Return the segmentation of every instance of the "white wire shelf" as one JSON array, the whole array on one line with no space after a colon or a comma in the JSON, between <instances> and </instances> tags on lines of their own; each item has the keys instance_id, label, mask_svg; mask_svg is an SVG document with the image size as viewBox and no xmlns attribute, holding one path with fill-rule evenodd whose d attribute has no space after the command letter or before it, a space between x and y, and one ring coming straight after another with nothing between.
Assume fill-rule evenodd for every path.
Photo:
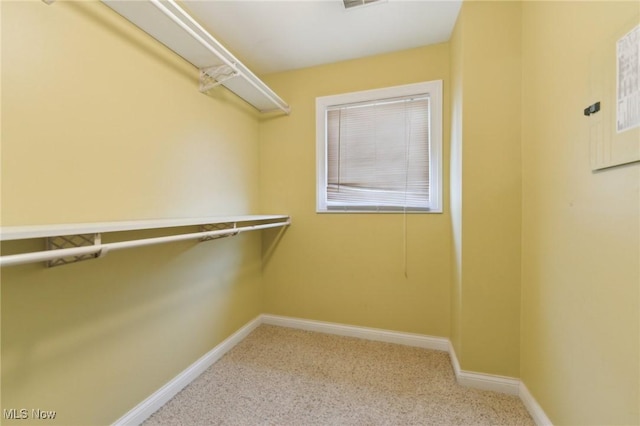
<instances>
[{"instance_id":1,"label":"white wire shelf","mask_svg":"<svg viewBox=\"0 0 640 426\"><path fill-rule=\"evenodd\" d=\"M106 5L176 53L200 70L200 91L205 92L218 85L222 85L253 106L261 112L280 110L289 115L290 106L284 101L189 15L186 11L172 0L143 0L139 1L123 0L100 0Z\"/></svg>"},{"instance_id":2,"label":"white wire shelf","mask_svg":"<svg viewBox=\"0 0 640 426\"><path fill-rule=\"evenodd\" d=\"M291 224L291 217L284 215L245 215L241 216L222 216L178 219L67 224L28 226L0 227L0 241L10 241L43 238L47 238L47 250L41 251L0 256L0 267L45 261L48 266L56 266L104 256L107 252L121 249L139 247L164 243L197 239L201 241L236 235L242 232L287 226ZM102 243L102 233L155 229L175 228L199 225L200 231L173 235L108 243Z\"/></svg>"}]
</instances>

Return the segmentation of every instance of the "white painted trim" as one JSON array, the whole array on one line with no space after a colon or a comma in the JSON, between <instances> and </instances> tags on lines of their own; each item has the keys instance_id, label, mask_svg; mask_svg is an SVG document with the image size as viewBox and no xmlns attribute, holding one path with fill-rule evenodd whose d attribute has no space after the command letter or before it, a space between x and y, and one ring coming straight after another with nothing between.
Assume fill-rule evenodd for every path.
<instances>
[{"instance_id":1,"label":"white painted trim","mask_svg":"<svg viewBox=\"0 0 640 426\"><path fill-rule=\"evenodd\" d=\"M183 371L115 422L114 421L113 426L122 426L139 425L165 404L179 392L235 346L245 338L256 328L260 325L262 321L260 316L258 316L222 342Z\"/></svg>"},{"instance_id":2,"label":"white painted trim","mask_svg":"<svg viewBox=\"0 0 640 426\"><path fill-rule=\"evenodd\" d=\"M448 351L450 358L454 371L456 378L458 377L461 371L460 365L453 345L451 341L449 339L448 344Z\"/></svg>"},{"instance_id":3,"label":"white painted trim","mask_svg":"<svg viewBox=\"0 0 640 426\"><path fill-rule=\"evenodd\" d=\"M520 380L516 378L482 373L469 372L461 369L453 344L448 340L449 345L448 350L451 360L457 381L460 385L473 388L493 391L513 395L519 395L519 390Z\"/></svg>"},{"instance_id":4,"label":"white painted trim","mask_svg":"<svg viewBox=\"0 0 640 426\"><path fill-rule=\"evenodd\" d=\"M360 338L363 339L397 344L435 350L447 351L449 346L449 339L418 334L392 331L373 328L346 325L335 323L294 318L267 314L262 314L262 323L272 325L336 335Z\"/></svg>"},{"instance_id":5,"label":"white painted trim","mask_svg":"<svg viewBox=\"0 0 640 426\"><path fill-rule=\"evenodd\" d=\"M553 424L539 404L537 402L524 383L521 380L519 388L519 394L520 398L537 426L553 426Z\"/></svg>"},{"instance_id":6,"label":"white painted trim","mask_svg":"<svg viewBox=\"0 0 640 426\"><path fill-rule=\"evenodd\" d=\"M458 376L457 374L457 380L460 385L478 389L494 391L517 396L519 395L519 380L511 377L487 374L483 373L475 373L462 370Z\"/></svg>"},{"instance_id":7,"label":"white painted trim","mask_svg":"<svg viewBox=\"0 0 640 426\"><path fill-rule=\"evenodd\" d=\"M428 81L340 94L329 95L316 98L316 213L405 213L403 209L393 210L359 209L349 209L349 205L331 210L327 204L327 164L328 160L327 147L327 111L330 107L362 102L370 102L392 98L398 98L419 95L428 94L431 100L430 141L429 165L430 177L430 196L428 208L408 209L413 213L429 214L434 213L442 213L443 209L442 197L443 167L442 152L443 138L442 134L443 120L442 116L443 104L443 80L438 80Z\"/></svg>"}]
</instances>

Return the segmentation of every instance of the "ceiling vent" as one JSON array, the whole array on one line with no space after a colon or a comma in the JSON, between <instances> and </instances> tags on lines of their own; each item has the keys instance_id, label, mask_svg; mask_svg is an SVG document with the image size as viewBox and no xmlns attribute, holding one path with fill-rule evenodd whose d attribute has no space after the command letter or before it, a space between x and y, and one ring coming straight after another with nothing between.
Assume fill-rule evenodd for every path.
<instances>
[{"instance_id":1,"label":"ceiling vent","mask_svg":"<svg viewBox=\"0 0 640 426\"><path fill-rule=\"evenodd\" d=\"M344 5L345 9L350 9L363 6L369 5L373 3L378 3L384 1L382 0L343 0Z\"/></svg>"}]
</instances>

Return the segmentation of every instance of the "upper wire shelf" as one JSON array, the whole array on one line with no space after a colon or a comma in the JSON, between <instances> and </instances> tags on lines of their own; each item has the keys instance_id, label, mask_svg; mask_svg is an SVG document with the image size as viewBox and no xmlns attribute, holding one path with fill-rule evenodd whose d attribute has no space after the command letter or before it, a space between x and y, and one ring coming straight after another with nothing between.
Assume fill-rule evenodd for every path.
<instances>
[{"instance_id":1,"label":"upper wire shelf","mask_svg":"<svg viewBox=\"0 0 640 426\"><path fill-rule=\"evenodd\" d=\"M267 112L280 110L287 114L291 113L289 105L245 66L173 0L146 0L142 1L120 0L102 0L103 3L182 57L200 70L200 91L205 92L218 85L222 85L253 106L261 112Z\"/></svg>"}]
</instances>

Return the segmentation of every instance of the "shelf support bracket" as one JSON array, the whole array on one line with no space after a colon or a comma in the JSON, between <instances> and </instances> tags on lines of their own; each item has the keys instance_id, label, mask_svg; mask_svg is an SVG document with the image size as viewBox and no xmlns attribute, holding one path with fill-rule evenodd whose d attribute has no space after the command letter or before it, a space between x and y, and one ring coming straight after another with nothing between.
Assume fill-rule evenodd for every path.
<instances>
[{"instance_id":1,"label":"shelf support bracket","mask_svg":"<svg viewBox=\"0 0 640 426\"><path fill-rule=\"evenodd\" d=\"M50 237L46 238L46 246L47 250L55 250L81 247L96 246L101 246L101 233L96 233L94 234L86 234ZM103 255L102 250L99 250L94 253L55 258L46 262L47 267L52 267L64 265L81 261L99 258Z\"/></svg>"},{"instance_id":2,"label":"shelf support bracket","mask_svg":"<svg viewBox=\"0 0 640 426\"><path fill-rule=\"evenodd\" d=\"M199 82L200 84L199 88L200 92L205 93L213 88L222 84L226 81L238 76L240 72L228 65L224 64L218 66L200 69L200 77Z\"/></svg>"},{"instance_id":3,"label":"shelf support bracket","mask_svg":"<svg viewBox=\"0 0 640 426\"><path fill-rule=\"evenodd\" d=\"M238 224L234 222L232 223L228 223L208 224L199 226L199 230L202 232L221 230L232 229L236 229ZM238 231L233 233L213 236L209 236L200 238L200 241L208 241L238 235Z\"/></svg>"}]
</instances>

